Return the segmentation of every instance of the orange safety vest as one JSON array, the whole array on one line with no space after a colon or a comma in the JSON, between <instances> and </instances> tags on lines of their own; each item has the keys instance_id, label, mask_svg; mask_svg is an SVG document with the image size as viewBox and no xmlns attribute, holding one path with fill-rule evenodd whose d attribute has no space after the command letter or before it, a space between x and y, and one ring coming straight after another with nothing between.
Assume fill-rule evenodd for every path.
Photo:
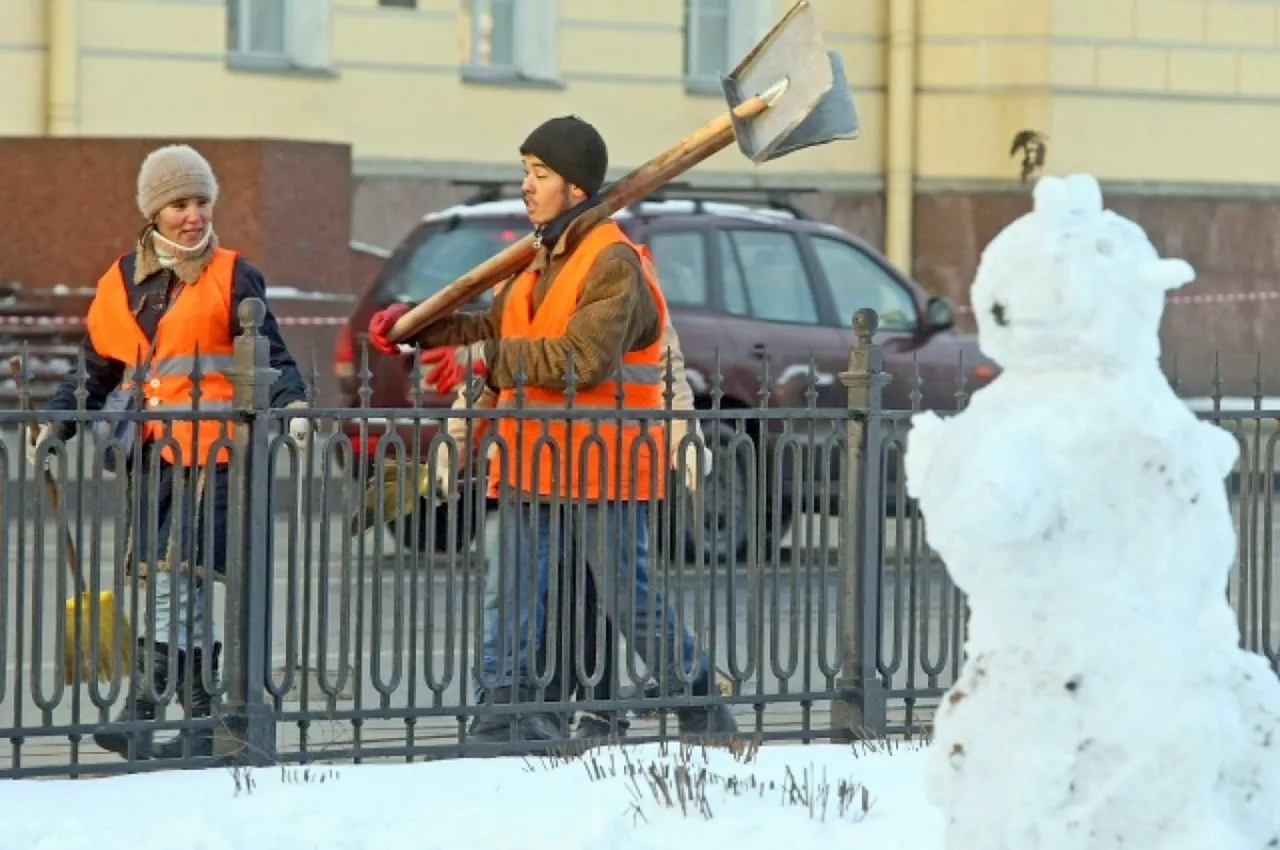
<instances>
[{"instance_id":1,"label":"orange safety vest","mask_svg":"<svg viewBox=\"0 0 1280 850\"><path fill-rule=\"evenodd\" d=\"M198 408L202 411L224 411L232 408L232 386L225 373L232 367L233 341L230 318L234 267L239 253L218 248L196 283L183 286L176 300L161 318L156 331L154 353L145 374L143 402L147 411L192 410L192 372L198 362L201 374ZM118 261L101 277L87 315L87 331L95 352L125 364L121 388L133 389L140 358L145 358L151 345L131 311L127 287ZM170 436L180 447L180 457L175 457L175 446L166 439L160 454L166 461L187 467L206 465L214 441L231 436L231 423L219 420L203 420L197 424L191 420L156 420L141 423L142 440L149 443ZM228 459L227 447L221 446L214 463L225 463Z\"/></svg>"},{"instance_id":2,"label":"orange safety vest","mask_svg":"<svg viewBox=\"0 0 1280 850\"><path fill-rule=\"evenodd\" d=\"M554 420L506 416L496 422L503 449L490 458L489 497L498 497L502 479L520 492L565 498L650 500L662 498L666 490L666 428L661 418L628 418L628 411L664 410L661 335L648 347L622 355L621 369L593 388L575 390L572 407L584 410L618 410L620 390L622 410L614 418ZM500 329L501 339L563 337L579 301L581 290L595 261L605 249L619 242L639 251L615 222L607 221L586 234L561 269L536 314L532 309L532 292L539 273L528 269L515 279L506 298ZM525 386L520 404L515 389L501 389L497 402L498 409L552 410L570 407L566 393ZM642 273L659 309L659 326L665 326L667 307L650 265L645 262Z\"/></svg>"}]
</instances>

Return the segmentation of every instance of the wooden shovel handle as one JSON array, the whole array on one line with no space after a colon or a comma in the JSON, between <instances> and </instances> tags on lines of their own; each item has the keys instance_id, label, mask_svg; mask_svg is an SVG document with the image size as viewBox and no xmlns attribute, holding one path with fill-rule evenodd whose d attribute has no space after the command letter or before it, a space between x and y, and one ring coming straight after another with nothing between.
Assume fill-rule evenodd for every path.
<instances>
[{"instance_id":1,"label":"wooden shovel handle","mask_svg":"<svg viewBox=\"0 0 1280 850\"><path fill-rule=\"evenodd\" d=\"M756 96L745 101L730 112L724 113L621 179L606 191L600 203L583 214L590 222L599 221L647 196L656 189L730 145L735 139L732 117L744 120L754 117L769 107L771 100L765 96ZM405 313L391 328L388 337L393 343L406 341L433 322L455 311L499 283L524 270L535 257L534 236L529 234L463 275Z\"/></svg>"},{"instance_id":2,"label":"wooden shovel handle","mask_svg":"<svg viewBox=\"0 0 1280 850\"><path fill-rule=\"evenodd\" d=\"M50 470L42 465L43 481L51 506L55 523L64 539L68 560L68 566L77 594L82 594L86 590L73 537L65 521L59 487ZM9 360L9 369L18 389L22 390L22 359L13 355ZM31 431L36 430L36 423L27 423L27 429ZM26 438L20 432L19 436L25 446Z\"/></svg>"}]
</instances>

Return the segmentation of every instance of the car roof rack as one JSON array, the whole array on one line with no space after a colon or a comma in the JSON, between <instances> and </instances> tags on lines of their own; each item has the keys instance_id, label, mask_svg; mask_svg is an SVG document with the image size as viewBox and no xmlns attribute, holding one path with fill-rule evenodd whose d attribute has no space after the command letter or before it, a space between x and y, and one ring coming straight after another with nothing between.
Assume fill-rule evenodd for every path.
<instances>
[{"instance_id":1,"label":"car roof rack","mask_svg":"<svg viewBox=\"0 0 1280 850\"><path fill-rule=\"evenodd\" d=\"M634 215L644 216L643 204L682 200L693 202L695 213L705 213L707 203L735 204L768 208L775 211L788 213L798 220L813 221L813 216L793 204L790 199L792 194L813 192L817 189L790 189L693 186L683 182L671 182L631 205L630 210Z\"/></svg>"},{"instance_id":2,"label":"car roof rack","mask_svg":"<svg viewBox=\"0 0 1280 850\"><path fill-rule=\"evenodd\" d=\"M515 198L520 196L520 181L496 179L492 180L449 180L449 186L460 188L471 188L473 193L460 202L461 205L470 206L501 200L507 197ZM512 190L510 194L504 193L508 189Z\"/></svg>"},{"instance_id":3,"label":"car roof rack","mask_svg":"<svg viewBox=\"0 0 1280 850\"><path fill-rule=\"evenodd\" d=\"M653 217L643 209L644 204L672 201L691 201L696 215L706 212L706 204L715 203L762 207L792 215L797 220L812 221L814 217L791 202L791 195L816 192L812 188L792 189L694 186L686 182L671 182L633 203L627 208L636 217ZM498 201L507 198L520 198L521 190L519 181L495 179L491 180L451 180L450 186L473 189L473 193L459 203L465 207Z\"/></svg>"}]
</instances>

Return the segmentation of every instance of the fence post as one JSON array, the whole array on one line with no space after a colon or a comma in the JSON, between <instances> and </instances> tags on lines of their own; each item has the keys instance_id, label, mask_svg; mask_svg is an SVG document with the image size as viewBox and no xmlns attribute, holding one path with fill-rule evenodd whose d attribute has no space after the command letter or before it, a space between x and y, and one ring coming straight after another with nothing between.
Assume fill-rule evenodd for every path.
<instances>
[{"instance_id":1,"label":"fence post","mask_svg":"<svg viewBox=\"0 0 1280 850\"><path fill-rule=\"evenodd\" d=\"M853 415L847 422L847 454L843 481L846 509L843 521L844 559L839 602L843 626L838 636L842 657L841 676L837 684L843 698L832 701L831 715L832 739L846 741L885 734L887 723L887 695L877 671L882 542L881 509L883 472L882 391L891 378L882 371L883 351L872 339L879 322L875 311L865 307L853 314L855 344L850 353L848 370L839 375L848 392L848 404Z\"/></svg>"},{"instance_id":2,"label":"fence post","mask_svg":"<svg viewBox=\"0 0 1280 850\"><path fill-rule=\"evenodd\" d=\"M216 752L243 764L266 765L276 761L276 724L272 707L266 703L267 663L270 650L269 635L271 576L270 528L269 421L266 417L271 389L280 371L269 367L269 341L259 332L267 311L264 302L250 297L240 304L236 315L242 330L233 343L233 366L227 376L233 387L233 408L243 415L235 423L232 439L236 450L231 464L228 515L227 594L225 628L226 680L225 722L217 727Z\"/></svg>"}]
</instances>

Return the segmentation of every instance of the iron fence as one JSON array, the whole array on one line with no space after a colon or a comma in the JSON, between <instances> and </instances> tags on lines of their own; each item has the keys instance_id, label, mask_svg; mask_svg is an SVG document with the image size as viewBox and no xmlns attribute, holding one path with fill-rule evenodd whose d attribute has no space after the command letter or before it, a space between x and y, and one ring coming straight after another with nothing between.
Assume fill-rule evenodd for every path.
<instances>
[{"instance_id":1,"label":"iron fence","mask_svg":"<svg viewBox=\"0 0 1280 850\"><path fill-rule=\"evenodd\" d=\"M669 378L661 411L573 405L567 412L530 406L519 387L503 406L428 407L417 372L411 409L346 408L269 409L268 344L257 332L262 306L249 304L228 376L235 390L229 409L156 410L145 405L141 379L134 410L109 412L82 409L64 413L3 410L0 582L0 776L94 775L237 762L257 764L504 754L568 746L590 716L603 720L601 733L639 742L675 737L711 706L727 707L741 735L763 740L817 741L920 732L962 664L966 603L925 541L923 523L906 493L901 458L912 411L884 411L880 396L889 379L908 382L913 408L922 398L920 375L886 375L871 310L854 317L857 341L844 374L848 405L820 408L812 388L804 408L723 408L714 387L707 408L675 411ZM1242 543L1231 589L1245 644L1280 665L1271 540L1277 412L1265 412L1261 393L1250 411L1227 411L1218 397L1203 412L1241 438L1240 474L1229 481ZM130 474L111 471L125 444L80 437L45 441L32 465L15 430L50 421L134 423L155 430L152 449L134 432ZM649 493L521 497L504 481L527 461L555 481L649 483ZM156 463L156 447L177 448L184 421L212 429L207 451L224 455L221 474ZM480 742L472 732L478 718L520 720L534 714L551 718L556 739ZM159 706L155 717L112 723L134 693ZM495 702L495 675L526 669L524 684ZM104 729L126 733L124 759L94 742ZM194 578L181 564L203 543L205 556ZM649 591L637 590L636 560L647 558ZM311 424L300 443L288 431L294 418ZM225 573L208 566L219 544L225 547ZM544 584L530 567L540 556L548 566ZM105 674L76 677L82 659ZM968 401L961 382L955 409Z\"/></svg>"}]
</instances>

